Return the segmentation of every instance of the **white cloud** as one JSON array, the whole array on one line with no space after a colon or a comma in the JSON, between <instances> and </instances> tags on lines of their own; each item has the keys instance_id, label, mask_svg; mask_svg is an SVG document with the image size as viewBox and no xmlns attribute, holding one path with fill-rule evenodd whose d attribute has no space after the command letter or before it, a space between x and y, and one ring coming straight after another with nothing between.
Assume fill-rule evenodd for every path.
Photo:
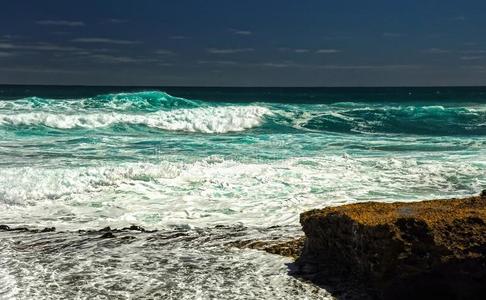
<instances>
[{"instance_id":1,"label":"white cloud","mask_svg":"<svg viewBox=\"0 0 486 300\"><path fill-rule=\"evenodd\" d=\"M73 42L82 43L101 43L108 44L127 45L139 44L142 42L138 41L126 40L121 40L105 38L78 38L70 40Z\"/></svg>"},{"instance_id":2,"label":"white cloud","mask_svg":"<svg viewBox=\"0 0 486 300\"><path fill-rule=\"evenodd\" d=\"M480 60L486 58L483 56L461 56L460 59L463 60Z\"/></svg>"},{"instance_id":3,"label":"white cloud","mask_svg":"<svg viewBox=\"0 0 486 300\"><path fill-rule=\"evenodd\" d=\"M211 48L207 49L207 51L212 54L230 54L248 52L252 52L255 50L252 48L244 48L226 49L214 48Z\"/></svg>"},{"instance_id":4,"label":"white cloud","mask_svg":"<svg viewBox=\"0 0 486 300\"><path fill-rule=\"evenodd\" d=\"M201 64L207 64L224 65L235 65L239 64L235 61L221 60L201 60L196 63Z\"/></svg>"},{"instance_id":5,"label":"white cloud","mask_svg":"<svg viewBox=\"0 0 486 300\"><path fill-rule=\"evenodd\" d=\"M462 15L461 15L451 18L451 20L456 21L466 21L466 17Z\"/></svg>"},{"instance_id":6,"label":"white cloud","mask_svg":"<svg viewBox=\"0 0 486 300\"><path fill-rule=\"evenodd\" d=\"M431 48L423 50L424 53L431 54L443 54L450 53L451 51L446 49L436 48Z\"/></svg>"},{"instance_id":7,"label":"white cloud","mask_svg":"<svg viewBox=\"0 0 486 300\"><path fill-rule=\"evenodd\" d=\"M36 22L36 23L40 25L44 25L61 26L69 26L73 27L80 26L85 26L85 23L81 21L76 21L58 20L40 20Z\"/></svg>"},{"instance_id":8,"label":"white cloud","mask_svg":"<svg viewBox=\"0 0 486 300\"><path fill-rule=\"evenodd\" d=\"M284 68L292 66L296 66L295 65L286 63L274 63L268 62L266 63L262 63L261 65L266 67L277 68Z\"/></svg>"},{"instance_id":9,"label":"white cloud","mask_svg":"<svg viewBox=\"0 0 486 300\"><path fill-rule=\"evenodd\" d=\"M181 35L173 35L175 36L170 36L169 39L177 40L181 40L188 39L189 37Z\"/></svg>"},{"instance_id":10,"label":"white cloud","mask_svg":"<svg viewBox=\"0 0 486 300\"><path fill-rule=\"evenodd\" d=\"M126 23L129 21L124 19L111 18L106 20L108 21L107 22L115 24L119 24Z\"/></svg>"},{"instance_id":11,"label":"white cloud","mask_svg":"<svg viewBox=\"0 0 486 300\"><path fill-rule=\"evenodd\" d=\"M340 50L336 49L319 49L315 51L317 52L315 53L320 54L330 54L342 52Z\"/></svg>"},{"instance_id":12,"label":"white cloud","mask_svg":"<svg viewBox=\"0 0 486 300\"><path fill-rule=\"evenodd\" d=\"M0 51L0 58L9 57L10 57L15 55L13 53Z\"/></svg>"},{"instance_id":13,"label":"white cloud","mask_svg":"<svg viewBox=\"0 0 486 300\"><path fill-rule=\"evenodd\" d=\"M56 69L52 69L41 67L35 68L37 67L32 67L26 68L22 67L8 68L4 68L0 67L0 71L16 72L27 73L56 73L69 74L73 74L84 73L78 70L72 70Z\"/></svg>"},{"instance_id":14,"label":"white cloud","mask_svg":"<svg viewBox=\"0 0 486 300\"><path fill-rule=\"evenodd\" d=\"M101 62L106 63L136 63L153 62L157 62L157 60L156 59L148 58L130 57L126 56L117 56L102 54L94 54L89 56L89 57Z\"/></svg>"},{"instance_id":15,"label":"white cloud","mask_svg":"<svg viewBox=\"0 0 486 300\"><path fill-rule=\"evenodd\" d=\"M0 49L4 49L25 50L29 50L50 51L78 51L82 50L81 48L68 46L61 46L53 44L46 43L28 44L22 44L4 43L0 43Z\"/></svg>"},{"instance_id":16,"label":"white cloud","mask_svg":"<svg viewBox=\"0 0 486 300\"><path fill-rule=\"evenodd\" d=\"M486 50L464 50L466 51L462 51L462 53L467 54L486 54Z\"/></svg>"},{"instance_id":17,"label":"white cloud","mask_svg":"<svg viewBox=\"0 0 486 300\"><path fill-rule=\"evenodd\" d=\"M258 64L257 65L274 68L295 68L310 69L333 70L384 70L413 69L417 69L422 67L418 65L319 65L305 64L301 64L290 62L284 61L286 62L269 62Z\"/></svg>"},{"instance_id":18,"label":"white cloud","mask_svg":"<svg viewBox=\"0 0 486 300\"><path fill-rule=\"evenodd\" d=\"M228 29L234 34L239 35L244 35L249 36L247 35L252 35L252 32L248 30L242 30L236 29L230 28L232 29Z\"/></svg>"},{"instance_id":19,"label":"white cloud","mask_svg":"<svg viewBox=\"0 0 486 300\"><path fill-rule=\"evenodd\" d=\"M160 50L156 50L155 53L161 55L175 55L175 53L173 51L165 49L158 49Z\"/></svg>"}]
</instances>

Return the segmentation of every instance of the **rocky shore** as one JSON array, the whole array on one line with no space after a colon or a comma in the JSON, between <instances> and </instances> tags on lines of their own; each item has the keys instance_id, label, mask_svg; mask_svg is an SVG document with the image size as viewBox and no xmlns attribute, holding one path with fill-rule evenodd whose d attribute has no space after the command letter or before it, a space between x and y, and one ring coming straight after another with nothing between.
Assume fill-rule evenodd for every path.
<instances>
[{"instance_id":1,"label":"rocky shore","mask_svg":"<svg viewBox=\"0 0 486 300\"><path fill-rule=\"evenodd\" d=\"M347 299L486 299L486 190L481 195L462 199L450 199L402 203L383 203L371 202L317 209L302 213L300 219L306 238L274 245L248 244L251 248L261 249L274 253L298 257L291 269L292 275L306 279L326 288L338 298Z\"/></svg>"}]
</instances>

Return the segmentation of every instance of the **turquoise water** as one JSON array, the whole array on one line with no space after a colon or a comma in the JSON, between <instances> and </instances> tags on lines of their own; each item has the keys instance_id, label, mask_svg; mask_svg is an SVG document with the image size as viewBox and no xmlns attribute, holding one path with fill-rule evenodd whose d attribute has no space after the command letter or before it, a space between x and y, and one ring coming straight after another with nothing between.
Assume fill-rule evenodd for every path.
<instances>
[{"instance_id":1,"label":"turquoise water","mask_svg":"<svg viewBox=\"0 0 486 300\"><path fill-rule=\"evenodd\" d=\"M281 234L299 234L298 214L306 209L364 201L404 201L475 194L486 187L486 88L341 88L337 89L217 88L154 88L24 87L0 87L0 222L11 226L54 227L70 231L108 226L119 228L133 224L164 231L181 230L188 232L210 231L209 236L214 237L213 228L217 225L246 227L245 239L255 237L255 231L282 225ZM277 274L284 298L293 294L282 287L289 285L281 261L259 254L266 267L248 275L247 285L261 292L261 298L268 297L264 288L255 283L268 273ZM182 251L207 248L206 244L184 244L169 251ZM9 262L13 282L20 276L18 262ZM310 293L310 287L298 286L297 293ZM238 252L234 258L239 261L249 252ZM44 268L59 268L55 265L39 263ZM189 279L178 273L180 283ZM176 272L161 267L158 272ZM239 290L243 298L249 295Z\"/></svg>"}]
</instances>

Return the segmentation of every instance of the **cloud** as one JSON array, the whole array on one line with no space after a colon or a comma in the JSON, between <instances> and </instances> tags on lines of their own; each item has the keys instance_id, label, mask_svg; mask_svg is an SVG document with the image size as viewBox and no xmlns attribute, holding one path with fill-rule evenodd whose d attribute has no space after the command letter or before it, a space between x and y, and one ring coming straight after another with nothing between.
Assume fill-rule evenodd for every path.
<instances>
[{"instance_id":1,"label":"cloud","mask_svg":"<svg viewBox=\"0 0 486 300\"><path fill-rule=\"evenodd\" d=\"M158 49L160 50L156 50L155 53L155 54L164 55L175 55L175 53L173 51L165 49Z\"/></svg>"},{"instance_id":2,"label":"cloud","mask_svg":"<svg viewBox=\"0 0 486 300\"><path fill-rule=\"evenodd\" d=\"M258 64L257 65L274 68L295 68L310 69L333 70L394 70L413 69L417 69L422 67L418 65L321 65L305 64L301 64L285 61L287 62L269 62Z\"/></svg>"},{"instance_id":3,"label":"cloud","mask_svg":"<svg viewBox=\"0 0 486 300\"><path fill-rule=\"evenodd\" d=\"M315 53L320 54L330 54L342 52L340 50L336 49L319 49L315 51L317 52Z\"/></svg>"},{"instance_id":4,"label":"cloud","mask_svg":"<svg viewBox=\"0 0 486 300\"><path fill-rule=\"evenodd\" d=\"M210 48L206 50L212 54L230 54L248 52L252 52L255 50L252 48L242 48L228 49Z\"/></svg>"},{"instance_id":5,"label":"cloud","mask_svg":"<svg viewBox=\"0 0 486 300\"><path fill-rule=\"evenodd\" d=\"M252 32L248 30L242 30L231 28L228 30L230 31L234 34L239 35L246 35L244 36L252 35Z\"/></svg>"},{"instance_id":6,"label":"cloud","mask_svg":"<svg viewBox=\"0 0 486 300\"><path fill-rule=\"evenodd\" d=\"M461 56L460 59L463 60L480 60L486 58L483 56Z\"/></svg>"},{"instance_id":7,"label":"cloud","mask_svg":"<svg viewBox=\"0 0 486 300\"><path fill-rule=\"evenodd\" d=\"M76 21L58 20L40 20L36 22L36 23L40 25L44 25L61 26L68 26L72 27L81 26L85 26L85 23L81 21Z\"/></svg>"},{"instance_id":8,"label":"cloud","mask_svg":"<svg viewBox=\"0 0 486 300\"><path fill-rule=\"evenodd\" d=\"M334 49L321 49L313 50L302 48L288 48L284 47L282 48L278 48L279 51L290 52L303 54L304 53L310 53L311 51L316 53L319 54L329 54L336 53L340 52L340 50Z\"/></svg>"},{"instance_id":9,"label":"cloud","mask_svg":"<svg viewBox=\"0 0 486 300\"><path fill-rule=\"evenodd\" d=\"M462 53L467 54L486 54L486 50L464 50L466 51L462 51Z\"/></svg>"},{"instance_id":10,"label":"cloud","mask_svg":"<svg viewBox=\"0 0 486 300\"><path fill-rule=\"evenodd\" d=\"M78 70L71 70L57 69L41 67L35 68L37 67L32 67L24 68L26 67L21 67L9 68L11 67L4 68L0 67L0 71L11 72L32 73L55 73L72 74L76 74L85 73Z\"/></svg>"},{"instance_id":11,"label":"cloud","mask_svg":"<svg viewBox=\"0 0 486 300\"><path fill-rule=\"evenodd\" d=\"M8 35L3 35L2 38L5 39L9 40L18 39L19 39L23 37L19 35L15 35L7 34Z\"/></svg>"},{"instance_id":12,"label":"cloud","mask_svg":"<svg viewBox=\"0 0 486 300\"><path fill-rule=\"evenodd\" d=\"M13 53L0 51L0 58L9 57L10 57L15 55Z\"/></svg>"},{"instance_id":13,"label":"cloud","mask_svg":"<svg viewBox=\"0 0 486 300\"><path fill-rule=\"evenodd\" d=\"M462 15L458 15L460 16L456 16L452 18L451 19L451 20L456 21L466 21L466 17Z\"/></svg>"},{"instance_id":14,"label":"cloud","mask_svg":"<svg viewBox=\"0 0 486 300\"><path fill-rule=\"evenodd\" d=\"M265 63L259 64L265 67L278 68L287 68L285 67L293 66L293 64L281 63L273 63L269 62Z\"/></svg>"},{"instance_id":15,"label":"cloud","mask_svg":"<svg viewBox=\"0 0 486 300\"><path fill-rule=\"evenodd\" d=\"M436 48L428 48L430 49L426 49L421 52L423 52L429 54L443 54L450 53L451 51L446 49Z\"/></svg>"},{"instance_id":16,"label":"cloud","mask_svg":"<svg viewBox=\"0 0 486 300\"><path fill-rule=\"evenodd\" d=\"M189 37L181 35L173 35L175 36L170 36L169 39L177 40L181 40L188 39Z\"/></svg>"},{"instance_id":17,"label":"cloud","mask_svg":"<svg viewBox=\"0 0 486 300\"><path fill-rule=\"evenodd\" d=\"M401 37L402 35L401 33L391 32L384 32L383 35L383 37L388 38L394 38Z\"/></svg>"},{"instance_id":18,"label":"cloud","mask_svg":"<svg viewBox=\"0 0 486 300\"><path fill-rule=\"evenodd\" d=\"M111 18L106 20L108 23L117 24L127 23L129 21L124 19Z\"/></svg>"},{"instance_id":19,"label":"cloud","mask_svg":"<svg viewBox=\"0 0 486 300\"><path fill-rule=\"evenodd\" d=\"M103 63L140 63L153 62L157 62L158 60L151 58L130 57L126 56L117 56L102 54L95 54L88 56L91 58Z\"/></svg>"},{"instance_id":20,"label":"cloud","mask_svg":"<svg viewBox=\"0 0 486 300\"><path fill-rule=\"evenodd\" d=\"M468 69L466 70L481 72L481 73L486 72L486 66L470 65L466 65L468 66L461 66L462 69Z\"/></svg>"},{"instance_id":21,"label":"cloud","mask_svg":"<svg viewBox=\"0 0 486 300\"><path fill-rule=\"evenodd\" d=\"M318 65L317 68L322 69L344 70L388 70L409 69L418 69L422 67L419 65Z\"/></svg>"},{"instance_id":22,"label":"cloud","mask_svg":"<svg viewBox=\"0 0 486 300\"><path fill-rule=\"evenodd\" d=\"M124 45L128 45L138 44L142 43L139 41L125 40L121 40L106 38L77 38L71 40L72 42L81 43L100 43L109 44Z\"/></svg>"},{"instance_id":23,"label":"cloud","mask_svg":"<svg viewBox=\"0 0 486 300\"><path fill-rule=\"evenodd\" d=\"M207 64L224 65L235 65L239 64L235 61L221 60L201 60L196 63L201 64Z\"/></svg>"},{"instance_id":24,"label":"cloud","mask_svg":"<svg viewBox=\"0 0 486 300\"><path fill-rule=\"evenodd\" d=\"M26 44L18 45L20 44L6 43L0 43L0 49L26 50L52 51L78 51L82 50L81 48L68 46L61 46L53 44L46 43Z\"/></svg>"}]
</instances>

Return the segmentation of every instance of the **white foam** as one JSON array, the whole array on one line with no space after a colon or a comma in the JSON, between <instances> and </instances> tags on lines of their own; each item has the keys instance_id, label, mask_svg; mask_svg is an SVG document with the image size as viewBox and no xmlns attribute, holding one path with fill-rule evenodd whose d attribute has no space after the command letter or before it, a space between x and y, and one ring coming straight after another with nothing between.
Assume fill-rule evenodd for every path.
<instances>
[{"instance_id":1,"label":"white foam","mask_svg":"<svg viewBox=\"0 0 486 300\"><path fill-rule=\"evenodd\" d=\"M323 157L294 158L270 162L247 162L219 159L205 159L191 162L129 163L112 166L61 168L50 169L33 167L9 168L0 171L0 217L5 223L40 224L72 229L106 226L125 226L132 223L158 228L172 224L184 224L200 226L243 223L247 225L264 226L287 224L297 224L299 214L306 209L369 200L407 200L453 196L474 193L486 184L484 177L484 165L473 158L463 157L452 157L447 161L436 161L434 157L417 159L413 157L379 158L354 158L347 156L327 156Z\"/></svg>"},{"instance_id":2,"label":"white foam","mask_svg":"<svg viewBox=\"0 0 486 300\"><path fill-rule=\"evenodd\" d=\"M258 106L221 106L217 107L211 107L187 109L180 109L169 111L160 111L152 113L140 114L104 113L82 113L64 114L48 112L35 112L12 114L0 114L0 125L41 125L53 128L63 129L80 128L96 128L105 127L116 124L142 124L150 127L173 131L201 132L206 133L221 133L241 131L259 126L263 121L264 116L271 115L271 111L267 108Z\"/></svg>"}]
</instances>

